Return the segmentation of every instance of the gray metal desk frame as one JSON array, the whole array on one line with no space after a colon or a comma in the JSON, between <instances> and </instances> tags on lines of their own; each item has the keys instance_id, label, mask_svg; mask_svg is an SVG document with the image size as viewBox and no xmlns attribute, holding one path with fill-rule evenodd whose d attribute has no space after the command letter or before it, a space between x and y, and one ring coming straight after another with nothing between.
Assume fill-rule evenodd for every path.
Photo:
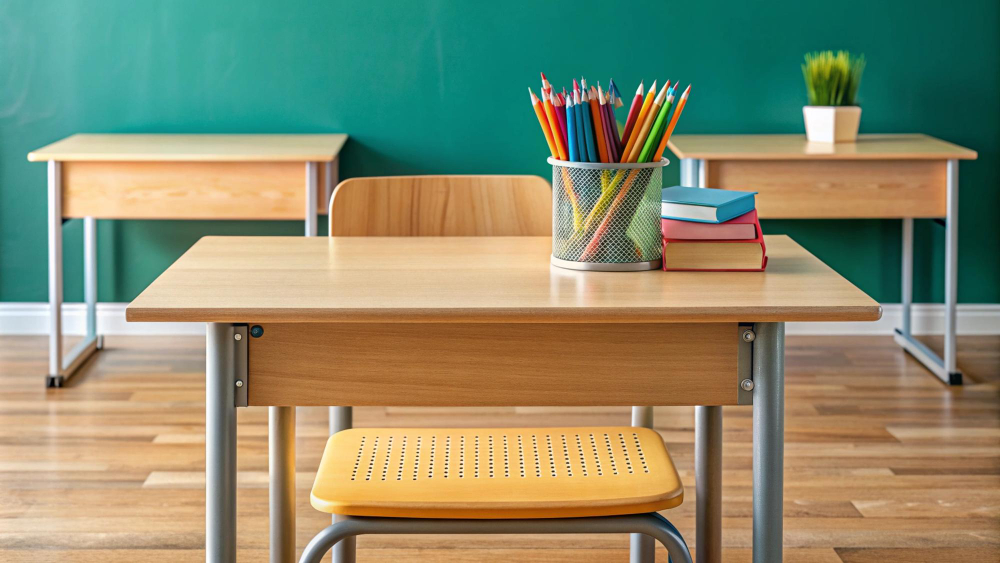
<instances>
[{"instance_id":1,"label":"gray metal desk frame","mask_svg":"<svg viewBox=\"0 0 1000 563\"><path fill-rule=\"evenodd\" d=\"M236 561L236 410L238 404L245 404L245 387L239 377L246 372L247 324L208 323L206 346L206 560L211 563ZM783 500L784 364L784 323L754 323L754 334L747 339L752 343L753 415L753 559L756 563L772 563L782 560ZM721 562L722 406L696 407L697 562L702 563ZM270 529L272 562L293 561L295 552L294 473L294 407L270 407ZM651 541L633 539L632 562L651 562ZM633 421L645 426L652 426L652 409L648 407L633 408ZM335 552L338 562L353 561L354 553L352 549Z\"/></svg>"}]
</instances>

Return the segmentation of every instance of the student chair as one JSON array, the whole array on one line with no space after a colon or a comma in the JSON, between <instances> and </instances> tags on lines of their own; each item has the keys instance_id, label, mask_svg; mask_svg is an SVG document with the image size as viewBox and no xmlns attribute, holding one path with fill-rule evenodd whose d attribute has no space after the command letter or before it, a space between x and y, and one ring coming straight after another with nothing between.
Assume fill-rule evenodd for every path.
<instances>
[{"instance_id":1,"label":"student chair","mask_svg":"<svg viewBox=\"0 0 1000 563\"><path fill-rule=\"evenodd\" d=\"M577 533L632 533L653 537L665 546L675 563L692 561L687 546L676 528L656 511L676 507L683 501L683 487L661 437L653 430L637 427L483 429L352 429L351 407L331 407L329 439L311 493L311 504L318 510L334 514L334 523L316 535L304 550L300 562L317 562L336 544L335 562L354 562L354 537L364 534ZM329 210L330 236L546 236L551 234L551 189L544 179L534 176L405 176L358 178L343 181L333 192Z\"/></svg>"}]
</instances>

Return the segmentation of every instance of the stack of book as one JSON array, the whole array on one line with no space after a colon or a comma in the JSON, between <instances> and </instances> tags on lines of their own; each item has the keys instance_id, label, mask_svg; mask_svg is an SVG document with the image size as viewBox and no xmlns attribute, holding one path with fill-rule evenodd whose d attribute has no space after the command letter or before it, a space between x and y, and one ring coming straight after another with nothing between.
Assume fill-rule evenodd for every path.
<instances>
[{"instance_id":1,"label":"stack of book","mask_svg":"<svg viewBox=\"0 0 1000 563\"><path fill-rule=\"evenodd\" d=\"M755 207L754 192L748 192L675 186L662 189L661 226L663 237L663 269L667 271L763 271L767 262L766 250Z\"/></svg>"}]
</instances>

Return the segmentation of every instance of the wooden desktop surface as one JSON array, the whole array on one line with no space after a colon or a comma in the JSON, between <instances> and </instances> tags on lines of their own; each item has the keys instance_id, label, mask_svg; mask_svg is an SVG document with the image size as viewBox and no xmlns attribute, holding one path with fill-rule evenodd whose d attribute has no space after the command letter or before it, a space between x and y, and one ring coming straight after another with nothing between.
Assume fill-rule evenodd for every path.
<instances>
[{"instance_id":1,"label":"wooden desktop surface","mask_svg":"<svg viewBox=\"0 0 1000 563\"><path fill-rule=\"evenodd\" d=\"M402 322L529 323L847 321L877 320L881 315L880 305L786 236L766 236L769 264L766 272L713 273L652 271L635 273L577 272L549 266L550 237L321 237L206 237L198 241L130 304L126 312L127 321L230 322L347 322L398 323Z\"/></svg>"},{"instance_id":2,"label":"wooden desktop surface","mask_svg":"<svg viewBox=\"0 0 1000 563\"><path fill-rule=\"evenodd\" d=\"M270 162L328 162L336 157L347 139L345 134L316 134L274 135L256 134L234 135L199 134L76 134L31 152L28 156L28 161L172 161L239 162L253 161Z\"/></svg>"},{"instance_id":3,"label":"wooden desktop surface","mask_svg":"<svg viewBox=\"0 0 1000 563\"><path fill-rule=\"evenodd\" d=\"M977 159L977 152L924 134L877 134L859 135L856 143L810 143L802 134L784 134L780 135L678 135L671 137L668 146L677 157L712 160L788 160L811 159L848 160L926 160Z\"/></svg>"}]
</instances>

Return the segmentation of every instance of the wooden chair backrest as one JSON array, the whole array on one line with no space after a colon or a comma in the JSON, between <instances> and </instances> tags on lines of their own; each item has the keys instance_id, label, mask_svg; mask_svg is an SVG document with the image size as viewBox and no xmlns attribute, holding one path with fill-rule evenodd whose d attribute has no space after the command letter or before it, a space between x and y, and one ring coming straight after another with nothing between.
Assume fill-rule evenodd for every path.
<instances>
[{"instance_id":1,"label":"wooden chair backrest","mask_svg":"<svg viewBox=\"0 0 1000 563\"><path fill-rule=\"evenodd\" d=\"M440 176L408 176L352 178L340 183L332 195L329 215L331 236L550 236L552 223L552 202L551 189L547 181L536 176L468 175L444 175Z\"/></svg>"}]
</instances>

